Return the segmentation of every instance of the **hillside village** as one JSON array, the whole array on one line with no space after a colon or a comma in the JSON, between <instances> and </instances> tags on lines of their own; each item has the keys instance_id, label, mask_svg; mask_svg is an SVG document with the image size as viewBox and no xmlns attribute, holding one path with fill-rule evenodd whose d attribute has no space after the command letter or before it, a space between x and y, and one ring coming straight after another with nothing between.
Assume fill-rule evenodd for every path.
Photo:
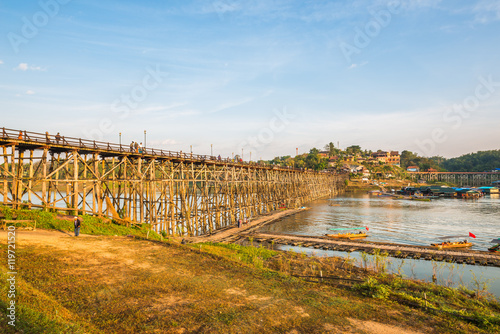
<instances>
[{"instance_id":1,"label":"hillside village","mask_svg":"<svg viewBox=\"0 0 500 334\"><path fill-rule=\"evenodd\" d=\"M500 172L500 150L479 152L462 156L458 158L448 159L438 156L428 158L419 156L413 152L405 150L402 152L390 150L378 150L374 152L370 150L363 150L357 145L350 146L343 150L336 148L331 142L321 150L314 148L307 153L298 154L294 157L289 156L277 157L265 163L296 168L306 168L316 170L326 170L349 174L353 177L359 177L364 179L375 178L404 178L407 172L428 172L463 171L492 171Z\"/></svg>"}]
</instances>

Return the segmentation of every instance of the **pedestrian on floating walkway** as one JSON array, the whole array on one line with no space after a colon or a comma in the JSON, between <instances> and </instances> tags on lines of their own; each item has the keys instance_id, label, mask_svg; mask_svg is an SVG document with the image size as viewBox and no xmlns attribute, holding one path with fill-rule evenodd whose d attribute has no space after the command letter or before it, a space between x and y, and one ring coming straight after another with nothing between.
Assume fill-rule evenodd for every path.
<instances>
[{"instance_id":1,"label":"pedestrian on floating walkway","mask_svg":"<svg viewBox=\"0 0 500 334\"><path fill-rule=\"evenodd\" d=\"M75 216L74 219L74 229L75 237L78 237L80 232L81 222L79 218L80 217Z\"/></svg>"}]
</instances>

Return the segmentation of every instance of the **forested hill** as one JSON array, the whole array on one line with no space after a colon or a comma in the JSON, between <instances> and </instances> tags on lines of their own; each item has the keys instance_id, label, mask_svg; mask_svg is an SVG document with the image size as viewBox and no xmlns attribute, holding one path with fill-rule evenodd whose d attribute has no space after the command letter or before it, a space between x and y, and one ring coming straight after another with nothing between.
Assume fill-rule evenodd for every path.
<instances>
[{"instance_id":1,"label":"forested hill","mask_svg":"<svg viewBox=\"0 0 500 334\"><path fill-rule=\"evenodd\" d=\"M481 172L490 171L497 168L500 168L500 150L491 150L489 151L480 151L476 153L467 154L459 157L445 160L440 163L440 166L448 171L453 172Z\"/></svg>"}]
</instances>

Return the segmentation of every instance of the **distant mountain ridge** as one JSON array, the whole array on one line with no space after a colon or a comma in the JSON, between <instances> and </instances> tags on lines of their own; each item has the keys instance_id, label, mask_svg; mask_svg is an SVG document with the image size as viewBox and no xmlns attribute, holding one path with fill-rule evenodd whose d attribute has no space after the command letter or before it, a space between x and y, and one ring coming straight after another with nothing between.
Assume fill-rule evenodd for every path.
<instances>
[{"instance_id":1,"label":"distant mountain ridge","mask_svg":"<svg viewBox=\"0 0 500 334\"><path fill-rule=\"evenodd\" d=\"M488 172L500 168L500 150L490 150L488 151L479 151L475 153L466 154L456 158L446 159L440 163L440 167L448 171L453 172Z\"/></svg>"}]
</instances>

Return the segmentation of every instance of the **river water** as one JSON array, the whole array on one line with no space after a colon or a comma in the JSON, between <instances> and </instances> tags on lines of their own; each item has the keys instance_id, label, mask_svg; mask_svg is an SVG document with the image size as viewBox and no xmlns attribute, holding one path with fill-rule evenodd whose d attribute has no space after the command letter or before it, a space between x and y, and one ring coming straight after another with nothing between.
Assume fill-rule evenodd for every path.
<instances>
[{"instance_id":1,"label":"river water","mask_svg":"<svg viewBox=\"0 0 500 334\"><path fill-rule=\"evenodd\" d=\"M489 242L495 238L500 238L500 196L488 196L474 200L451 199L446 198L433 200L429 202L404 200L395 200L389 197L381 197L371 196L365 193L342 195L332 199L320 200L307 204L311 209L283 219L272 224L263 227L261 231L265 231L291 234L320 236L329 233L338 233L329 229L338 228L356 228L369 227L369 241L425 246L435 242L440 242L440 237L451 236L460 236L460 240L467 239L474 243L472 249L485 251L494 244ZM473 288L473 276L483 284L489 285L489 291L500 298L500 268L463 265L440 264L421 260L401 260L390 258L393 267L403 271L406 276L430 281L433 272L438 272L442 284L455 285L463 284ZM287 247L283 248L319 255L334 256L348 256L361 262L360 253L346 253ZM468 237L469 231L475 235L476 239Z\"/></svg>"}]
</instances>

